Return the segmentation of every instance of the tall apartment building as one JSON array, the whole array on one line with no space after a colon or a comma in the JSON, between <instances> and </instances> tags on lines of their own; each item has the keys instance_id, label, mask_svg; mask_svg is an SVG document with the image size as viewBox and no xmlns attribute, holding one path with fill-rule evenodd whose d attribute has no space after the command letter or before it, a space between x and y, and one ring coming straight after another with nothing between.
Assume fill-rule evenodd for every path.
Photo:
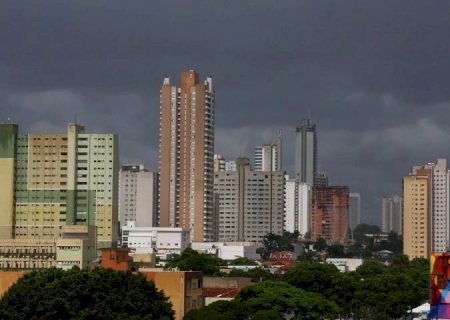
<instances>
[{"instance_id":1,"label":"tall apartment building","mask_svg":"<svg viewBox=\"0 0 450 320\"><path fill-rule=\"evenodd\" d=\"M282 141L279 135L275 144L268 144L257 146L255 147L254 160L254 171L282 171Z\"/></svg>"},{"instance_id":2,"label":"tall apartment building","mask_svg":"<svg viewBox=\"0 0 450 320\"><path fill-rule=\"evenodd\" d=\"M236 162L237 166L237 171L223 171L215 172L214 187L214 191L217 197L218 223L219 241L244 241L261 242L264 236L269 233L282 234L283 230L284 204L284 191L285 179L283 171L252 171L250 167L250 162L248 158L238 158Z\"/></svg>"},{"instance_id":3,"label":"tall apartment building","mask_svg":"<svg viewBox=\"0 0 450 320\"><path fill-rule=\"evenodd\" d=\"M180 87L172 86L168 77L164 79L160 94L160 150L159 154L160 182L159 227L174 227L191 228L192 241L211 241L213 237L213 217L214 139L214 92L212 78L208 77L203 84L199 84L199 76L193 69L181 73Z\"/></svg>"},{"instance_id":4,"label":"tall apartment building","mask_svg":"<svg viewBox=\"0 0 450 320\"><path fill-rule=\"evenodd\" d=\"M311 239L323 238L329 243L344 243L348 238L348 221L349 199L349 188L346 186L331 186L327 187L313 187L312 216Z\"/></svg>"},{"instance_id":5,"label":"tall apartment building","mask_svg":"<svg viewBox=\"0 0 450 320\"><path fill-rule=\"evenodd\" d=\"M402 234L402 229L403 199L400 195L393 195L387 196L382 198L382 232L387 233L393 231L398 234Z\"/></svg>"},{"instance_id":6,"label":"tall apartment building","mask_svg":"<svg viewBox=\"0 0 450 320\"><path fill-rule=\"evenodd\" d=\"M69 124L67 134L19 134L17 124L0 124L0 195L0 237L4 239L53 239L61 236L61 225L88 225L97 227L97 248L108 247L117 244L118 234L118 197L117 193L118 179L118 138L113 134L86 134L83 126L76 124Z\"/></svg>"},{"instance_id":7,"label":"tall apartment building","mask_svg":"<svg viewBox=\"0 0 450 320\"><path fill-rule=\"evenodd\" d=\"M137 227L152 227L156 225L157 221L158 197L158 174L145 169L144 165L123 165L119 172L119 216L120 226L123 227L131 222Z\"/></svg>"},{"instance_id":8,"label":"tall apartment building","mask_svg":"<svg viewBox=\"0 0 450 320\"><path fill-rule=\"evenodd\" d=\"M286 179L285 198L285 222L284 229L287 231L292 233L297 231L301 236L305 236L306 233L311 231L311 213L312 191L312 187L305 183L300 183L295 179Z\"/></svg>"},{"instance_id":9,"label":"tall apartment building","mask_svg":"<svg viewBox=\"0 0 450 320\"><path fill-rule=\"evenodd\" d=\"M349 229L354 230L357 225L361 223L361 200L360 193L349 193Z\"/></svg>"},{"instance_id":10,"label":"tall apartment building","mask_svg":"<svg viewBox=\"0 0 450 320\"><path fill-rule=\"evenodd\" d=\"M412 175L421 175L429 177L428 190L429 201L430 223L431 248L432 252L446 252L448 236L447 232L448 224L447 217L448 213L447 200L447 174L446 159L437 159L437 163L430 163L419 166L413 166L412 171Z\"/></svg>"},{"instance_id":11,"label":"tall apartment building","mask_svg":"<svg viewBox=\"0 0 450 320\"><path fill-rule=\"evenodd\" d=\"M306 183L313 187L314 181L317 171L317 136L316 125L311 123L311 119L304 119L301 126L296 128L295 155L295 178L301 182Z\"/></svg>"},{"instance_id":12,"label":"tall apartment building","mask_svg":"<svg viewBox=\"0 0 450 320\"><path fill-rule=\"evenodd\" d=\"M431 252L431 241L430 228L431 218L429 202L430 202L429 186L431 178L431 175L422 174L424 175L412 175L403 177L403 253L411 259L418 258L428 258Z\"/></svg>"}]
</instances>

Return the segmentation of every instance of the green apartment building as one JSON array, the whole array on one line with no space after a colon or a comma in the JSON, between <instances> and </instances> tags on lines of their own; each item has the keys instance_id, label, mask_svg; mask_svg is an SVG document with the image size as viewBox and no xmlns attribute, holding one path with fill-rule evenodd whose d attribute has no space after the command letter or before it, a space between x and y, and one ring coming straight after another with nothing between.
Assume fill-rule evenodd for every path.
<instances>
[{"instance_id":1,"label":"green apartment building","mask_svg":"<svg viewBox=\"0 0 450 320\"><path fill-rule=\"evenodd\" d=\"M63 225L82 225L95 226L97 231L97 249L115 246L118 238L118 137L113 134L91 134L85 133L84 127L77 124L69 124L67 134L20 134L17 125L7 123L0 126L0 239L60 239Z\"/></svg>"}]
</instances>

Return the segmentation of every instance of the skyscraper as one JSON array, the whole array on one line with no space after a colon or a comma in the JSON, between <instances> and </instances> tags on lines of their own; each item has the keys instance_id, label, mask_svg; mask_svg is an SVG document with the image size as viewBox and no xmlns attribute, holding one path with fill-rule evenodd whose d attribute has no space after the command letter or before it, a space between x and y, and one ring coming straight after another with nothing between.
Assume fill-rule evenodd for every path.
<instances>
[{"instance_id":1,"label":"skyscraper","mask_svg":"<svg viewBox=\"0 0 450 320\"><path fill-rule=\"evenodd\" d=\"M18 125L8 124L0 124L0 203L0 238L5 239L54 239L61 236L61 226L66 225L85 225L97 227L97 248L110 247L117 243L118 233L118 138L113 134L86 134L83 126L76 124L69 124L67 134L18 134Z\"/></svg>"},{"instance_id":2,"label":"skyscraper","mask_svg":"<svg viewBox=\"0 0 450 320\"><path fill-rule=\"evenodd\" d=\"M199 84L199 75L193 70L181 72L180 87L172 86L168 77L164 79L160 94L160 150L159 154L160 176L160 191L159 226L164 227L182 227L191 229L191 237L193 241L209 241L213 239L213 205L214 145L214 92L212 78L208 77L203 84Z\"/></svg>"},{"instance_id":3,"label":"skyscraper","mask_svg":"<svg viewBox=\"0 0 450 320\"><path fill-rule=\"evenodd\" d=\"M145 169L143 164L138 165L125 165L121 167L119 174L119 214L120 226L123 227L127 225L131 221L137 227L153 227L156 223L156 217L158 206L158 174Z\"/></svg>"},{"instance_id":4,"label":"skyscraper","mask_svg":"<svg viewBox=\"0 0 450 320\"><path fill-rule=\"evenodd\" d=\"M351 230L355 230L354 229L361 221L361 200L360 193L349 193L349 226Z\"/></svg>"},{"instance_id":5,"label":"skyscraper","mask_svg":"<svg viewBox=\"0 0 450 320\"><path fill-rule=\"evenodd\" d=\"M317 171L317 138L316 125L311 123L310 119L304 119L302 125L296 128L295 157L295 178L301 182L306 183L313 187L314 181Z\"/></svg>"},{"instance_id":6,"label":"skyscraper","mask_svg":"<svg viewBox=\"0 0 450 320\"><path fill-rule=\"evenodd\" d=\"M281 136L278 136L276 144L268 144L257 146L255 147L254 162L254 171L282 171L282 143Z\"/></svg>"},{"instance_id":7,"label":"skyscraper","mask_svg":"<svg viewBox=\"0 0 450 320\"><path fill-rule=\"evenodd\" d=\"M398 234L402 234L402 225L403 203L403 198L398 195L387 196L382 198L382 231L387 233L393 231Z\"/></svg>"}]
</instances>

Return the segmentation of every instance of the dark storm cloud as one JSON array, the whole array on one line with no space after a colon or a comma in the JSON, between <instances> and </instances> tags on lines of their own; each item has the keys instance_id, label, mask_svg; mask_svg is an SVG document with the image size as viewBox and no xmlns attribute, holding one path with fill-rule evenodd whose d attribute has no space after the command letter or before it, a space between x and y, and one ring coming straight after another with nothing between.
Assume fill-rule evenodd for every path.
<instances>
[{"instance_id":1,"label":"dark storm cloud","mask_svg":"<svg viewBox=\"0 0 450 320\"><path fill-rule=\"evenodd\" d=\"M283 132L286 170L292 171L294 130L296 125L310 113L319 130L319 164L329 175L332 183L348 184L354 192L361 191L366 216L377 223L381 195L400 191L402 175L408 174L409 166L449 156L450 77L449 40L450 36L449 3L445 1L357 1L88 1L1 1L0 6L0 121L10 117L21 125L22 131L62 131L75 117L92 132L117 132L120 136L122 162L142 162L157 170L159 99L159 87L164 76L169 75L175 83L181 70L195 67L203 76L212 75L216 86L216 151L231 159L240 155L252 156L254 144L273 142L280 128Z\"/></svg>"}]
</instances>

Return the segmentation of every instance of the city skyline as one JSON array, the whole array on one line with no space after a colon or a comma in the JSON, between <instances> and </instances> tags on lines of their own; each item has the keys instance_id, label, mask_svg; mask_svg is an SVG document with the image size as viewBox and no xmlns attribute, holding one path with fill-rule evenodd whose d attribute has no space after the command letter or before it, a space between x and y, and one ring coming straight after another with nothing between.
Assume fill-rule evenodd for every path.
<instances>
[{"instance_id":1,"label":"city skyline","mask_svg":"<svg viewBox=\"0 0 450 320\"><path fill-rule=\"evenodd\" d=\"M0 4L0 19L8 28L0 29L0 38L4 49L0 54L0 121L19 123L23 132L60 132L75 119L98 132L117 132L121 141L121 163L143 163L151 171L158 171L159 89L161 79L167 75L175 79L181 70L195 69L204 76L211 75L220 90L217 99L215 152L232 161L241 156L252 157L254 145L271 142L281 129L283 140L283 167L289 174L293 175L295 126L310 115L318 130L318 170L327 172L331 185L350 185L350 192L361 192L362 222L381 223L381 196L401 193L401 179L409 172L412 165L450 157L450 125L444 121L449 113L450 95L447 91L448 49L444 41L449 35L448 4L413 1L406 6L386 1L369 2L311 3L295 2L275 3L261 1L257 3L202 4L188 1L176 5L163 2L141 3L108 2L87 5L46 1L35 3L5 1Z\"/></svg>"}]
</instances>

